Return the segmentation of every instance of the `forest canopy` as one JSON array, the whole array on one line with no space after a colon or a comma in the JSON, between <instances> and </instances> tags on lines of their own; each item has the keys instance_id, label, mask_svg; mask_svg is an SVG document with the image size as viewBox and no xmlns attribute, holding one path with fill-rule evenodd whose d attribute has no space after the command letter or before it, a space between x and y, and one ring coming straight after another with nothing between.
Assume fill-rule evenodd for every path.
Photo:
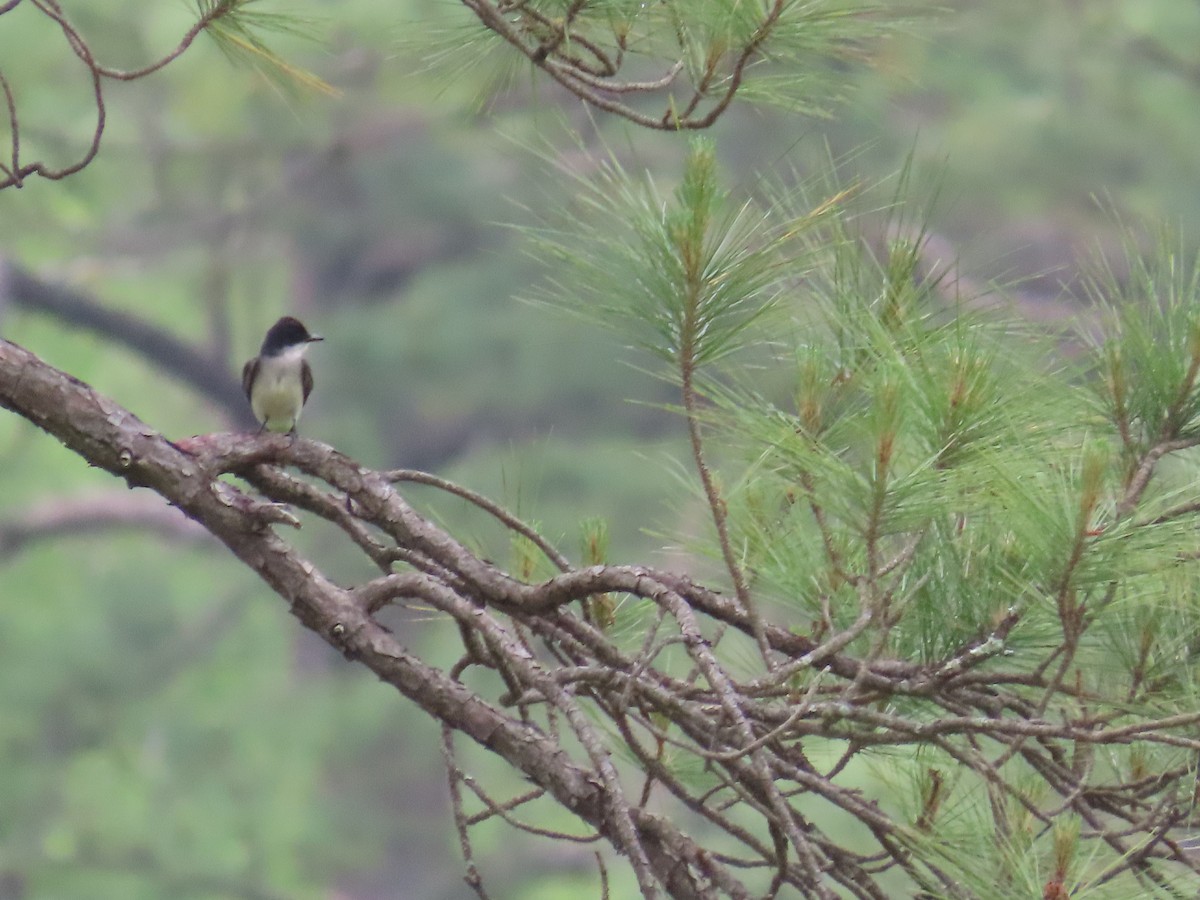
<instances>
[{"instance_id":1,"label":"forest canopy","mask_svg":"<svg viewBox=\"0 0 1200 900\"><path fill-rule=\"evenodd\" d=\"M1197 12L1174 4L962 3L950 10L817 0L406 4L343 0L288 9L264 0L210 0L167 8L21 0L0 4L0 407L0 703L0 897L552 896L1045 898L1191 896L1196 879L1195 446L1200 440L1200 307L1186 151L1193 144ZM310 356L317 380L297 436L259 434L236 375L274 320L295 314L327 338Z\"/></svg>"}]
</instances>

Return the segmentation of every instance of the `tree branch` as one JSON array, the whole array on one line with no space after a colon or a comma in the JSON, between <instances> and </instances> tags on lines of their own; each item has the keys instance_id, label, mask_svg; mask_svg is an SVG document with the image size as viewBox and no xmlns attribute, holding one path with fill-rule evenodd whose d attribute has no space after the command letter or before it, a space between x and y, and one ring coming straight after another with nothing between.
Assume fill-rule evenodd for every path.
<instances>
[{"instance_id":1,"label":"tree branch","mask_svg":"<svg viewBox=\"0 0 1200 900\"><path fill-rule=\"evenodd\" d=\"M451 487L410 473L372 471L324 444L283 435L210 434L172 443L131 413L16 345L0 340L0 405L38 425L86 461L134 487L149 489L209 532L285 601L302 624L418 705L427 715L499 756L628 861L643 897L750 898L757 890L749 872L767 872L775 893L785 884L808 897L886 898L892 872L949 897L976 897L941 866L939 854L913 851L938 833L938 808L927 802L912 814L865 798L851 761L869 764L875 753L934 754L961 769L955 781L976 786L1045 824L1061 814L1078 815L1110 878L1124 872L1161 884L1183 872L1200 874L1200 859L1185 850L1188 824L1175 800L1190 791L1193 768L1182 760L1150 777L1116 767L1071 766L1084 748L1136 746L1194 757L1200 750L1191 709L1134 714L1123 695L1119 702L1067 679L1043 679L1032 662L987 651L987 666L971 667L979 641L941 661L911 662L878 652L892 623L869 621L872 648L861 659L835 640L821 644L749 614L745 605L671 573L635 566L570 567L545 581L525 583L486 561L418 513L396 490L397 477ZM286 504L308 510L338 526L382 572L357 585L339 586L286 539L299 520ZM464 650L458 663L442 669L421 659L375 617L388 603L416 600L456 625ZM456 792L455 816L472 886L483 889L466 831L508 808L493 802L490 815L469 817ZM603 593L617 598L616 626L588 618L581 602ZM845 748L830 765L809 758L813 746ZM467 777L452 754L447 759L454 792ZM863 828L853 846L843 843L848 820ZM887 577L899 578L912 562L902 553ZM493 516L497 511L475 494L454 490ZM532 829L548 839L575 840L571 832ZM713 649L718 635L734 660L731 667ZM1004 642L1013 621L998 626L988 640ZM838 812L833 818L813 815L814 801ZM768 670L755 645L781 660ZM500 516L507 527L523 535L522 522ZM995 764L997 749L1012 757L1003 769ZM467 669L478 669L469 689L461 679ZM1055 714L1038 714L1052 694ZM761 671L746 673L746 660L755 659Z\"/></svg>"},{"instance_id":2,"label":"tree branch","mask_svg":"<svg viewBox=\"0 0 1200 900\"><path fill-rule=\"evenodd\" d=\"M0 521L0 559L13 556L31 542L62 536L106 532L116 528L146 529L165 539L183 541L200 541L209 537L204 529L150 495L110 492L50 499L26 509L19 515Z\"/></svg>"},{"instance_id":3,"label":"tree branch","mask_svg":"<svg viewBox=\"0 0 1200 900\"><path fill-rule=\"evenodd\" d=\"M229 421L239 427L251 427L255 424L239 383L226 369L225 364L182 340L138 317L104 307L92 296L65 285L52 283L37 277L17 264L0 257L0 314L6 304L56 318L67 326L91 331L113 344L126 347L162 371L175 377L220 407Z\"/></svg>"}]
</instances>

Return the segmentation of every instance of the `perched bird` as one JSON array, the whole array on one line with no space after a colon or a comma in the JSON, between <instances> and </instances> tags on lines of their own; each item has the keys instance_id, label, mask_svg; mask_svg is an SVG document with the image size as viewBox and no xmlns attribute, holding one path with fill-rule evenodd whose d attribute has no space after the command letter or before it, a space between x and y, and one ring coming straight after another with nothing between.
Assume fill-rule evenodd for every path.
<instances>
[{"instance_id":1,"label":"perched bird","mask_svg":"<svg viewBox=\"0 0 1200 900\"><path fill-rule=\"evenodd\" d=\"M255 416L262 424L261 430L294 433L303 407L313 388L313 375L304 354L310 343L323 340L321 336L311 334L297 318L286 316L279 319L267 332L258 355L247 362L243 369L242 385Z\"/></svg>"}]
</instances>

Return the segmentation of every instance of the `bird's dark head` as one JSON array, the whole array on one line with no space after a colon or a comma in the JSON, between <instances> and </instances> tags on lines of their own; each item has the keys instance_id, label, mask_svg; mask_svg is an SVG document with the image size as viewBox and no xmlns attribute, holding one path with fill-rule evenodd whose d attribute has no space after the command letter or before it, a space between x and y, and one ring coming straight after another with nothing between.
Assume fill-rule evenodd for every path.
<instances>
[{"instance_id":1,"label":"bird's dark head","mask_svg":"<svg viewBox=\"0 0 1200 900\"><path fill-rule=\"evenodd\" d=\"M286 316L279 319L268 331L264 339L260 353L264 355L276 355L290 348L303 345L311 342L323 340L322 336L311 334L299 320L290 316Z\"/></svg>"}]
</instances>

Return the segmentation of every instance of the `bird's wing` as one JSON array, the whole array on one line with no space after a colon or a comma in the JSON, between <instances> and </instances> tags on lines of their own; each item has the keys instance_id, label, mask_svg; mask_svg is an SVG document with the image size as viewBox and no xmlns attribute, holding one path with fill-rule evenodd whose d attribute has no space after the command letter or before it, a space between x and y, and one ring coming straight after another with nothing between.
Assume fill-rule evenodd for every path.
<instances>
[{"instance_id":1,"label":"bird's wing","mask_svg":"<svg viewBox=\"0 0 1200 900\"><path fill-rule=\"evenodd\" d=\"M313 388L313 377L310 365L307 360L302 360L301 371L301 378L304 402L306 403L309 396Z\"/></svg>"},{"instance_id":2,"label":"bird's wing","mask_svg":"<svg viewBox=\"0 0 1200 900\"><path fill-rule=\"evenodd\" d=\"M251 399L251 389L257 369L258 362L258 358L256 357L245 363L242 374L242 386L247 399Z\"/></svg>"}]
</instances>

